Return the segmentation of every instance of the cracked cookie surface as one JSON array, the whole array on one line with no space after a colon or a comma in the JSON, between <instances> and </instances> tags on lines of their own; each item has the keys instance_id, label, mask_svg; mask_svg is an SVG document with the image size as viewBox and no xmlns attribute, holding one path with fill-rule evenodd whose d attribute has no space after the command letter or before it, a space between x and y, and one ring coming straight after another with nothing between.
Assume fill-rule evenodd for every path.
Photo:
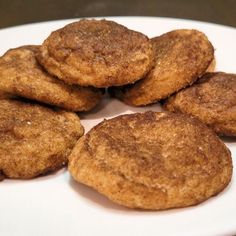
<instances>
[{"instance_id":1,"label":"cracked cookie surface","mask_svg":"<svg viewBox=\"0 0 236 236\"><path fill-rule=\"evenodd\" d=\"M59 110L53 110L36 104L32 104L19 101L5 99L0 101L0 179L6 178L25 179L29 179L58 169L66 165L68 160L67 158L76 142L83 134L84 130L80 123L80 119L75 113Z\"/></svg>"},{"instance_id":2,"label":"cracked cookie surface","mask_svg":"<svg viewBox=\"0 0 236 236\"><path fill-rule=\"evenodd\" d=\"M38 56L40 63L45 67L48 72L69 83L76 84L83 86L105 87L122 85L132 83L142 78L150 69L153 64L154 56L151 43L146 35L129 29L112 21L104 20L89 20L85 19L67 25L64 27L53 32L44 42L41 47Z\"/></svg>"},{"instance_id":3,"label":"cracked cookie surface","mask_svg":"<svg viewBox=\"0 0 236 236\"><path fill-rule=\"evenodd\" d=\"M80 86L73 85L69 85L49 74L41 67L37 61L35 56L38 52L40 46L32 45L28 45L17 48L8 50L0 59L0 97L7 97L16 95L48 104L57 106L72 111L86 111L92 109L101 99L103 93L99 89L91 88L84 88Z\"/></svg>"},{"instance_id":4,"label":"cracked cookie surface","mask_svg":"<svg viewBox=\"0 0 236 236\"><path fill-rule=\"evenodd\" d=\"M197 204L207 199L223 190L229 184L232 174L232 161L230 152L222 141L212 131L199 121L181 114L146 112L119 116L109 120L105 120L93 128L84 136L79 140L69 157L69 170L74 179L95 189L117 203L128 207L135 208L152 209L157 210L189 206Z\"/></svg>"},{"instance_id":5,"label":"cracked cookie surface","mask_svg":"<svg viewBox=\"0 0 236 236\"><path fill-rule=\"evenodd\" d=\"M175 112L179 112L184 113L195 116L214 130L217 134L225 136L236 136L236 74L229 74L221 72L216 72L214 73L207 73L192 86L181 91L169 98L165 103L164 108L170 111Z\"/></svg>"},{"instance_id":6,"label":"cracked cookie surface","mask_svg":"<svg viewBox=\"0 0 236 236\"><path fill-rule=\"evenodd\" d=\"M205 35L201 31L182 29L168 32L158 37L152 38L151 40L155 54L155 67L141 80L136 82L136 83L118 88L115 87L111 89L111 93L121 100L128 104L135 106L141 106L151 104L165 98L196 81L201 75L205 73L208 68L212 70L214 66L214 51L213 47Z\"/></svg>"}]
</instances>

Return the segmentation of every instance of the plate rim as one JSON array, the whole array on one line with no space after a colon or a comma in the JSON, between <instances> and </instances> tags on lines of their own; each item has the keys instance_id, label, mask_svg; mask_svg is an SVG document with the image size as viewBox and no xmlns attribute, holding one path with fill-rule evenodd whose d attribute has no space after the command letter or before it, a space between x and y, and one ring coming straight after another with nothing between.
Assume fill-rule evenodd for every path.
<instances>
[{"instance_id":1,"label":"plate rim","mask_svg":"<svg viewBox=\"0 0 236 236\"><path fill-rule=\"evenodd\" d=\"M232 27L209 22L199 21L188 19L173 18L167 17L158 17L138 16L111 16L105 17L107 16L104 16L100 17L92 17L74 18L66 19L54 20L37 22L14 26L3 28L0 29L0 33L4 33L5 29L6 30L14 31L16 28L20 30L22 28L34 26L36 27L39 25L45 25L53 23L57 24L60 23L68 22L78 20L85 18L87 18L92 19L90 18L99 19L104 19L102 18L115 20L116 19L122 19L124 20L129 19L136 20L142 18L142 19L155 20L164 20L173 21L186 22L186 21L190 23L199 23L203 25L208 25L219 28L219 27L223 27L224 29L228 29L233 30L235 34L236 32L236 28ZM230 225L233 228L229 227L228 230L223 232L229 234L233 233L231 232L236 233L236 224L233 224L233 220ZM214 230L215 227L213 227L213 230L210 230L209 233L219 233ZM202 233L201 229L200 231L196 231ZM209 232L207 231L203 231L207 233Z\"/></svg>"}]
</instances>

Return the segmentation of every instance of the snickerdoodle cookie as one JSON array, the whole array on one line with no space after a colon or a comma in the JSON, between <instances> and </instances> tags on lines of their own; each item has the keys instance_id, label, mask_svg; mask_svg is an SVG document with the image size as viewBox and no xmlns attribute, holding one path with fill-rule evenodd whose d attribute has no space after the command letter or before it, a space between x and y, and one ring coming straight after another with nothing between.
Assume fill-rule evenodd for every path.
<instances>
[{"instance_id":1,"label":"snickerdoodle cookie","mask_svg":"<svg viewBox=\"0 0 236 236\"><path fill-rule=\"evenodd\" d=\"M118 86L135 82L145 76L153 64L154 55L150 40L143 34L129 29L115 22L106 20L92 20L84 19L70 24L53 32L44 42L41 47L38 55L38 59L48 72L69 83L74 84L78 84L82 86L107 87L112 86Z\"/></svg>"},{"instance_id":2,"label":"snickerdoodle cookie","mask_svg":"<svg viewBox=\"0 0 236 236\"><path fill-rule=\"evenodd\" d=\"M152 44L155 52L155 67L141 80L136 82L136 83L118 88L113 88L111 91L114 95L128 104L138 106L147 105L158 101L165 98L196 81L201 75L205 73L214 58L214 49L205 34L196 30L180 29L182 30L175 30L151 39Z\"/></svg>"},{"instance_id":3,"label":"snickerdoodle cookie","mask_svg":"<svg viewBox=\"0 0 236 236\"><path fill-rule=\"evenodd\" d=\"M0 90L6 93L1 95L3 96L16 95L48 104L57 106L68 110L77 111L86 111L92 109L100 100L102 96L102 92L98 89L92 88L84 88L74 85L69 85L47 73L39 64L36 59L35 54L39 51L39 46L32 46L24 46L7 51L0 59Z\"/></svg>"},{"instance_id":4,"label":"snickerdoodle cookie","mask_svg":"<svg viewBox=\"0 0 236 236\"><path fill-rule=\"evenodd\" d=\"M215 73L207 73L192 86L181 91L169 98L165 103L164 107L168 110L174 112L179 112L189 114L195 116L210 127L217 133L224 136L236 136L236 74L229 74L221 72L217 72Z\"/></svg>"},{"instance_id":5,"label":"snickerdoodle cookie","mask_svg":"<svg viewBox=\"0 0 236 236\"><path fill-rule=\"evenodd\" d=\"M5 177L9 178L24 179L32 178L58 169L65 165L68 160L67 158L76 142L83 134L84 130L80 123L80 119L75 113L59 110L53 110L37 104L32 104L14 100L6 100L0 100L0 179Z\"/></svg>"},{"instance_id":6,"label":"snickerdoodle cookie","mask_svg":"<svg viewBox=\"0 0 236 236\"><path fill-rule=\"evenodd\" d=\"M157 210L164 209L190 206L200 203L215 195L221 191L227 186L231 179L232 173L232 161L230 152L223 142L219 139L215 133L202 123L196 119L181 114L146 112L119 116L109 120L105 120L93 128L84 136L79 140L69 157L69 170L74 179L95 189L116 203L133 208L153 209Z\"/></svg>"}]
</instances>

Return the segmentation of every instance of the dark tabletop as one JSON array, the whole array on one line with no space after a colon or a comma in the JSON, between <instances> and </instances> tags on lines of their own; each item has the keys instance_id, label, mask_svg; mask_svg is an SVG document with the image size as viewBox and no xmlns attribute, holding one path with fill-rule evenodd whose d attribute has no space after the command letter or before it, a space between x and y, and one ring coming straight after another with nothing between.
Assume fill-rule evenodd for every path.
<instances>
[{"instance_id":1,"label":"dark tabletop","mask_svg":"<svg viewBox=\"0 0 236 236\"><path fill-rule=\"evenodd\" d=\"M236 0L132 0L56 0L0 0L0 28L28 23L60 19L97 16L160 16L181 18L198 20L217 23L236 27Z\"/></svg>"}]
</instances>

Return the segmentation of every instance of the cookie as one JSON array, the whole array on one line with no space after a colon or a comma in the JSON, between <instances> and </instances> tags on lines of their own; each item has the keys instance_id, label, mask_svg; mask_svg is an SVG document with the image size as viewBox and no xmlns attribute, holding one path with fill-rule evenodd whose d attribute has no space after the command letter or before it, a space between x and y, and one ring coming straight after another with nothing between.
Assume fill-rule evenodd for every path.
<instances>
[{"instance_id":1,"label":"cookie","mask_svg":"<svg viewBox=\"0 0 236 236\"><path fill-rule=\"evenodd\" d=\"M154 56L151 43L147 37L141 33L129 29L115 22L106 20L90 20L84 19L70 24L53 32L44 42L41 47L38 55L38 59L48 72L69 83L84 86L105 87L122 85L132 83L142 78L150 69L153 63Z\"/></svg>"},{"instance_id":2,"label":"cookie","mask_svg":"<svg viewBox=\"0 0 236 236\"><path fill-rule=\"evenodd\" d=\"M75 113L59 110L53 110L39 105L27 103L19 101L5 99L0 101L0 180L4 177L18 179L29 179L58 169L67 164L68 157L77 140L83 135L84 130L80 123L80 119Z\"/></svg>"},{"instance_id":3,"label":"cookie","mask_svg":"<svg viewBox=\"0 0 236 236\"><path fill-rule=\"evenodd\" d=\"M196 117L213 129L217 134L225 136L232 136L236 137L236 109L235 111L236 103L236 75L220 72L216 72L214 73L207 73L192 86L181 91L171 97L165 102L164 107L166 109L173 112L179 112L188 114L192 115Z\"/></svg>"},{"instance_id":4,"label":"cookie","mask_svg":"<svg viewBox=\"0 0 236 236\"><path fill-rule=\"evenodd\" d=\"M232 173L232 161L230 152L222 141L206 126L198 120L181 114L167 113L157 113L151 112L139 113L119 116L109 120L105 120L93 128L84 136L79 140L69 157L69 170L74 179L95 189L117 203L132 208L150 209L157 210L190 206L200 203L215 195L221 191L227 186L231 179Z\"/></svg>"},{"instance_id":5,"label":"cookie","mask_svg":"<svg viewBox=\"0 0 236 236\"><path fill-rule=\"evenodd\" d=\"M151 39L152 44L155 52L155 66L143 79L133 84L119 88L113 88L111 91L112 94L129 105L138 106L142 106L154 103L165 98L196 81L208 68L214 57L214 51L213 47L205 35L201 32L194 30L180 29L182 30L175 30Z\"/></svg>"},{"instance_id":6,"label":"cookie","mask_svg":"<svg viewBox=\"0 0 236 236\"><path fill-rule=\"evenodd\" d=\"M39 49L39 46L23 46L7 51L0 59L0 89L6 93L23 97L59 107L73 111L86 111L92 109L101 100L102 94L100 90L93 88L83 88L79 86L69 85L47 73L38 63L35 56Z\"/></svg>"}]
</instances>

